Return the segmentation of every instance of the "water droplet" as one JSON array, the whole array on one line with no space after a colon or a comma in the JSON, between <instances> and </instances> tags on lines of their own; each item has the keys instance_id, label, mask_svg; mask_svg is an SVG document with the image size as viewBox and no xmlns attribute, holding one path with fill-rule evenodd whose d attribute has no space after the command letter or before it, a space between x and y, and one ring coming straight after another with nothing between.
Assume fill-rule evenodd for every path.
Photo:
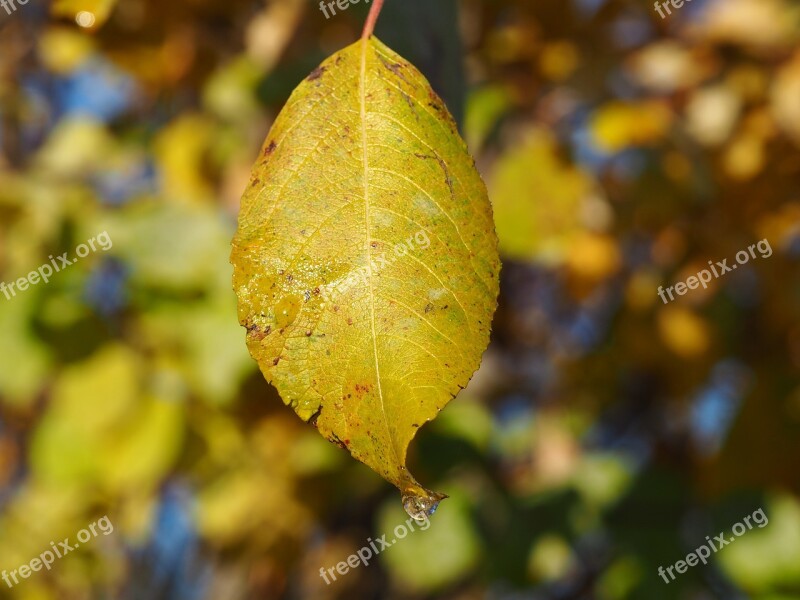
<instances>
[{"instance_id":1,"label":"water droplet","mask_svg":"<svg viewBox=\"0 0 800 600\"><path fill-rule=\"evenodd\" d=\"M285 297L279 301L274 310L276 323L279 328L284 328L291 324L296 318L299 312L301 304L299 297L291 295Z\"/></svg>"},{"instance_id":2,"label":"water droplet","mask_svg":"<svg viewBox=\"0 0 800 600\"><path fill-rule=\"evenodd\" d=\"M437 493L418 486L414 486L406 489L402 496L403 505L408 515L418 522L424 522L435 513L441 500L447 497L446 495Z\"/></svg>"}]
</instances>

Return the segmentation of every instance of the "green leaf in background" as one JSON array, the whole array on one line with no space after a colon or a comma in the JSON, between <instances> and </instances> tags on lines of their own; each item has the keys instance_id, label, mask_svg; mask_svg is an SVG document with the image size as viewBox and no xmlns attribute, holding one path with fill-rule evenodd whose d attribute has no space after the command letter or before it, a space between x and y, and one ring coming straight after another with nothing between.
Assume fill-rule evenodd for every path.
<instances>
[{"instance_id":1,"label":"green leaf in background","mask_svg":"<svg viewBox=\"0 0 800 600\"><path fill-rule=\"evenodd\" d=\"M416 529L402 539L396 539L396 531L400 526L409 527L404 514L395 504L386 504L379 514L376 531L377 537L387 533L387 541L397 540L380 557L394 579L408 591L430 593L462 578L477 566L480 556L480 540L474 526L469 504L462 490L452 494L447 508L435 520L430 522L425 530L419 529L419 524L412 524Z\"/></svg>"},{"instance_id":2,"label":"green leaf in background","mask_svg":"<svg viewBox=\"0 0 800 600\"><path fill-rule=\"evenodd\" d=\"M594 184L590 176L578 167L568 164L558 153L557 143L550 133L540 128L525 133L520 143L514 146L496 162L489 179L490 195L493 204L501 251L504 256L523 261L531 260L548 264L558 264L564 261L568 251L585 228L585 222L601 223L607 210L603 200L596 197Z\"/></svg>"}]
</instances>

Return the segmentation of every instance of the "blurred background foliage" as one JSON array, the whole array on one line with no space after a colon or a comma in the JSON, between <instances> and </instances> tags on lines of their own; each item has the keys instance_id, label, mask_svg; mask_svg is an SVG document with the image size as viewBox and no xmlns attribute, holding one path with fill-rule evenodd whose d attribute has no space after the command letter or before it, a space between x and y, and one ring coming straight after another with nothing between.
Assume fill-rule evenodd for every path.
<instances>
[{"instance_id":1,"label":"blurred background foliage","mask_svg":"<svg viewBox=\"0 0 800 600\"><path fill-rule=\"evenodd\" d=\"M450 493L428 530L414 534L327 587L318 574L405 520L396 491L297 419L264 381L247 353L236 315L228 258L239 198L260 145L291 89L325 57L356 39L367 10L363 3L326 20L312 0L33 0L0 19L0 280L10 282L105 230L114 244L11 299L0 300L0 569L14 569L107 513L116 528L11 590L0 583L0 597L13 600L335 598L568 599L799 599L800 590L800 2L789 0L694 0L661 20L649 0L388 0L376 34L423 70L456 117L490 189L504 260L501 300L490 348L470 387L418 436L411 463L424 485ZM775 252L665 306L655 292L766 237ZM656 573L761 506L771 520L667 586Z\"/></svg>"}]
</instances>

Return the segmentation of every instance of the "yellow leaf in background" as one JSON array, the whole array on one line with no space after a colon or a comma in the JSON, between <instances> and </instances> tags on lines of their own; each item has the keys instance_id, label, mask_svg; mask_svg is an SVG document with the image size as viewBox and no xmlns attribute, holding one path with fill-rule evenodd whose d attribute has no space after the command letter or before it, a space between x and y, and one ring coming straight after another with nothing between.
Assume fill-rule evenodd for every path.
<instances>
[{"instance_id":1,"label":"yellow leaf in background","mask_svg":"<svg viewBox=\"0 0 800 600\"><path fill-rule=\"evenodd\" d=\"M726 76L726 81L734 93L739 96L746 102L753 105L760 105L765 97L771 78L771 71L762 66L747 63L743 65L739 65L731 67Z\"/></svg>"},{"instance_id":2,"label":"yellow leaf in background","mask_svg":"<svg viewBox=\"0 0 800 600\"><path fill-rule=\"evenodd\" d=\"M553 581L565 576L568 572L569 568L575 565L575 559L568 541L556 533L546 533L536 540L528 558L528 571L533 581Z\"/></svg>"},{"instance_id":3,"label":"yellow leaf in background","mask_svg":"<svg viewBox=\"0 0 800 600\"><path fill-rule=\"evenodd\" d=\"M73 117L61 120L37 155L37 161L41 167L59 175L68 176L83 175L90 171L98 170L114 149L115 141L103 124L86 117Z\"/></svg>"},{"instance_id":4,"label":"yellow leaf in background","mask_svg":"<svg viewBox=\"0 0 800 600\"><path fill-rule=\"evenodd\" d=\"M560 41L551 43L545 45L542 49L540 57L540 68L545 76L550 79L556 81L561 81L569 77L576 69L580 63L580 53L578 49L572 42L566 41Z\"/></svg>"},{"instance_id":5,"label":"yellow leaf in background","mask_svg":"<svg viewBox=\"0 0 800 600\"><path fill-rule=\"evenodd\" d=\"M519 61L526 61L534 58L541 43L541 37L540 26L529 19L520 19L506 21L496 29L491 32L486 41L486 51L492 63L507 64Z\"/></svg>"},{"instance_id":6,"label":"yellow leaf in background","mask_svg":"<svg viewBox=\"0 0 800 600\"><path fill-rule=\"evenodd\" d=\"M796 5L786 0L713 0L703 12L701 17L688 28L693 37L718 43L734 44L758 51L771 52L796 44L800 36L800 11Z\"/></svg>"},{"instance_id":7,"label":"yellow leaf in background","mask_svg":"<svg viewBox=\"0 0 800 600\"><path fill-rule=\"evenodd\" d=\"M626 64L627 69L638 83L651 90L657 92L668 93L693 87L714 72L714 62L704 54L693 50L674 40L664 40L646 46L631 57Z\"/></svg>"},{"instance_id":8,"label":"yellow leaf in background","mask_svg":"<svg viewBox=\"0 0 800 600\"><path fill-rule=\"evenodd\" d=\"M39 481L29 481L15 489L3 490L9 494L4 499L3 511L0 515L0 571L15 569L39 555L56 538L63 539L67 534L72 535L78 527L84 526L81 516L86 507L92 500L89 495L79 493L73 485L44 485ZM28 589L22 586L18 589Z\"/></svg>"},{"instance_id":9,"label":"yellow leaf in background","mask_svg":"<svg viewBox=\"0 0 800 600\"><path fill-rule=\"evenodd\" d=\"M666 105L658 102L645 102L637 104L614 101L603 106L593 114L591 125L592 140L599 149L609 153L619 152L629 147L643 146L650 145L662 139L668 131L672 121L672 116Z\"/></svg>"},{"instance_id":10,"label":"yellow leaf in background","mask_svg":"<svg viewBox=\"0 0 800 600\"><path fill-rule=\"evenodd\" d=\"M202 204L193 204L141 201L129 205L98 220L97 230L113 232L114 254L124 260L131 268L133 281L138 285L171 290L194 291L202 290L223 302L228 301L230 268L224 255L230 241L230 228L221 220L215 208Z\"/></svg>"},{"instance_id":11,"label":"yellow leaf in background","mask_svg":"<svg viewBox=\"0 0 800 600\"><path fill-rule=\"evenodd\" d=\"M258 531L256 537L268 545L273 545L283 536L289 537L300 536L306 531L310 521L307 511L295 498L293 489L287 481L268 473L242 468L220 478L198 494L197 513L198 527L203 536L221 546L233 545L253 535L253 531ZM281 519L275 518L280 513Z\"/></svg>"},{"instance_id":12,"label":"yellow leaf in background","mask_svg":"<svg viewBox=\"0 0 800 600\"><path fill-rule=\"evenodd\" d=\"M800 236L800 201L788 202L776 208L776 210L763 216L758 223L756 229L760 238L770 240L777 248L788 247L796 236Z\"/></svg>"},{"instance_id":13,"label":"yellow leaf in background","mask_svg":"<svg viewBox=\"0 0 800 600\"><path fill-rule=\"evenodd\" d=\"M94 49L94 43L92 38L70 28L62 27L52 27L47 29L38 41L39 56L46 67L55 73L66 74L77 68L90 56Z\"/></svg>"},{"instance_id":14,"label":"yellow leaf in background","mask_svg":"<svg viewBox=\"0 0 800 600\"><path fill-rule=\"evenodd\" d=\"M687 129L697 140L704 144L713 146L721 144L729 138L740 116L742 105L742 100L730 86L720 85L716 85L696 90L692 93L686 109L687 122Z\"/></svg>"},{"instance_id":15,"label":"yellow leaf in background","mask_svg":"<svg viewBox=\"0 0 800 600\"><path fill-rule=\"evenodd\" d=\"M54 388L50 417L79 426L84 438L90 437L106 431L114 425L128 421L135 412L137 402L139 385L138 381L142 376L141 358L125 346L109 346L87 361L65 369ZM92 406L92 411L86 411L87 404Z\"/></svg>"},{"instance_id":16,"label":"yellow leaf in background","mask_svg":"<svg viewBox=\"0 0 800 600\"><path fill-rule=\"evenodd\" d=\"M306 0L274 0L249 22L246 35L247 53L263 70L270 71L277 62L296 29L298 23L302 17L307 4Z\"/></svg>"},{"instance_id":17,"label":"yellow leaf in background","mask_svg":"<svg viewBox=\"0 0 800 600\"><path fill-rule=\"evenodd\" d=\"M35 334L30 323L37 309L37 294L29 290L24 294L9 300L0 293L0 357L0 385L2 404L18 407L31 405L35 402L40 391L47 381L47 375L52 367L50 350Z\"/></svg>"},{"instance_id":18,"label":"yellow leaf in background","mask_svg":"<svg viewBox=\"0 0 800 600\"><path fill-rule=\"evenodd\" d=\"M467 101L464 128L465 136L469 145L473 150L482 146L500 119L512 106L512 92L504 86L486 86L473 91L469 94Z\"/></svg>"},{"instance_id":19,"label":"yellow leaf in background","mask_svg":"<svg viewBox=\"0 0 800 600\"><path fill-rule=\"evenodd\" d=\"M263 75L262 69L252 59L242 56L219 68L209 79L203 91L203 102L212 111L223 118L231 120L252 120L258 116L259 106L256 96L256 88Z\"/></svg>"},{"instance_id":20,"label":"yellow leaf in background","mask_svg":"<svg viewBox=\"0 0 800 600\"><path fill-rule=\"evenodd\" d=\"M558 154L557 143L548 131L535 130L527 134L523 142L513 147L496 162L490 176L489 182L502 255L518 260L533 260L547 264L559 264L565 259L570 247L587 226L602 228L609 224L610 212L604 201L596 196L594 183L588 174L576 167L565 162Z\"/></svg>"},{"instance_id":21,"label":"yellow leaf in background","mask_svg":"<svg viewBox=\"0 0 800 600\"><path fill-rule=\"evenodd\" d=\"M36 427L31 446L30 459L32 469L40 480L55 484L69 484L114 492L143 488L152 489L170 469L182 445L183 411L182 398L158 398L142 392L142 380L146 379L141 357L125 346L107 346L87 360L66 368L54 387L51 405Z\"/></svg>"},{"instance_id":22,"label":"yellow leaf in background","mask_svg":"<svg viewBox=\"0 0 800 600\"><path fill-rule=\"evenodd\" d=\"M576 237L567 254L567 265L570 272L576 276L589 282L598 282L607 278L619 270L621 263L621 254L613 237L604 235L600 235L586 232Z\"/></svg>"},{"instance_id":23,"label":"yellow leaf in background","mask_svg":"<svg viewBox=\"0 0 800 600\"><path fill-rule=\"evenodd\" d=\"M422 488L405 468L407 448L419 428L432 419L464 387L477 368L486 345L498 292L500 268L492 216L485 188L447 110L420 72L375 38L357 42L330 57L297 87L273 126L243 198L232 254L240 323L247 328L248 347L267 378L302 419L313 423L324 437L340 445L400 489L409 515L430 514L443 496Z\"/></svg>"},{"instance_id":24,"label":"yellow leaf in background","mask_svg":"<svg viewBox=\"0 0 800 600\"><path fill-rule=\"evenodd\" d=\"M652 306L658 299L657 295L652 292L657 288L660 282L659 277L657 272L651 269L647 269L634 272L628 281L625 292L626 304L634 311L642 311Z\"/></svg>"},{"instance_id":25,"label":"yellow leaf in background","mask_svg":"<svg viewBox=\"0 0 800 600\"><path fill-rule=\"evenodd\" d=\"M256 537L259 547L271 546L283 539L304 539L311 521L307 508L300 501L296 481L299 476L295 460L299 451L309 449L307 444L301 449L300 439L313 436L329 455L337 451L322 439L283 413L261 419L250 426L251 430L247 436L239 424L226 415L209 411L198 420L201 425L200 435L202 442L208 449L203 469L216 473L216 477L199 490L196 514L199 528L205 538L219 546L231 546Z\"/></svg>"},{"instance_id":26,"label":"yellow leaf in background","mask_svg":"<svg viewBox=\"0 0 800 600\"><path fill-rule=\"evenodd\" d=\"M735 180L750 180L761 172L765 164L766 156L764 144L764 140L756 134L747 133L737 137L726 149L723 159L723 165L728 175Z\"/></svg>"},{"instance_id":27,"label":"yellow leaf in background","mask_svg":"<svg viewBox=\"0 0 800 600\"><path fill-rule=\"evenodd\" d=\"M731 544L729 549L719 553L719 563L722 571L743 589L793 589L800 584L800 503L794 495L781 491L772 493L767 496L763 505L764 515L768 517L768 522L762 521L744 536L737 538L738 545ZM780 600L781 594L774 594L773 598ZM792 596L783 595L787 600Z\"/></svg>"},{"instance_id":28,"label":"yellow leaf in background","mask_svg":"<svg viewBox=\"0 0 800 600\"><path fill-rule=\"evenodd\" d=\"M800 147L800 50L794 56L778 73L771 92L771 107L776 121Z\"/></svg>"},{"instance_id":29,"label":"yellow leaf in background","mask_svg":"<svg viewBox=\"0 0 800 600\"><path fill-rule=\"evenodd\" d=\"M156 142L155 151L160 171L164 177L163 190L166 197L185 202L200 202L212 198L213 192L210 184L205 177L204 161L214 139L214 126L209 118L196 114L184 114L161 131Z\"/></svg>"},{"instance_id":30,"label":"yellow leaf in background","mask_svg":"<svg viewBox=\"0 0 800 600\"><path fill-rule=\"evenodd\" d=\"M678 355L684 358L693 358L703 355L708 349L710 345L710 329L704 320L691 311L681 307L670 306L659 311L658 316L658 327L662 340L668 348Z\"/></svg>"},{"instance_id":31,"label":"yellow leaf in background","mask_svg":"<svg viewBox=\"0 0 800 600\"><path fill-rule=\"evenodd\" d=\"M136 415L123 425L118 424L117 435L104 439L98 458L101 476L107 487L113 490L124 490L129 493L134 490L154 489L170 469L180 454L184 441L184 407L180 398L163 398L144 394L139 400Z\"/></svg>"}]
</instances>

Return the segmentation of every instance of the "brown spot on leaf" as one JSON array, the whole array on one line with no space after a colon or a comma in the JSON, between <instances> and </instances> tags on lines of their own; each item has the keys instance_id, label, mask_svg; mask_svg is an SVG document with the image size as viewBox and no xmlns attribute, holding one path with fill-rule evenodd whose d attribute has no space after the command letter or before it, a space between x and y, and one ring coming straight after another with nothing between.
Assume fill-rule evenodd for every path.
<instances>
[{"instance_id":1,"label":"brown spot on leaf","mask_svg":"<svg viewBox=\"0 0 800 600\"><path fill-rule=\"evenodd\" d=\"M267 326L264 330L256 324L247 324L246 327L247 333L250 338L254 340L259 341L263 340L271 331L271 327Z\"/></svg>"},{"instance_id":2,"label":"brown spot on leaf","mask_svg":"<svg viewBox=\"0 0 800 600\"><path fill-rule=\"evenodd\" d=\"M274 141L271 141L269 145L265 148L264 152L264 156L268 156L272 154L276 148L276 145Z\"/></svg>"},{"instance_id":3,"label":"brown spot on leaf","mask_svg":"<svg viewBox=\"0 0 800 600\"><path fill-rule=\"evenodd\" d=\"M322 405L320 405L307 421L311 426L317 427L317 421L322 411Z\"/></svg>"},{"instance_id":4,"label":"brown spot on leaf","mask_svg":"<svg viewBox=\"0 0 800 600\"><path fill-rule=\"evenodd\" d=\"M372 385L368 384L362 384L364 385L356 384L355 385L355 389L356 393L363 395L369 393L372 388Z\"/></svg>"},{"instance_id":5,"label":"brown spot on leaf","mask_svg":"<svg viewBox=\"0 0 800 600\"><path fill-rule=\"evenodd\" d=\"M391 63L387 61L383 56L378 55L385 68L390 71L399 78L402 79L405 83L409 83L403 73L403 65L399 63Z\"/></svg>"},{"instance_id":6,"label":"brown spot on leaf","mask_svg":"<svg viewBox=\"0 0 800 600\"><path fill-rule=\"evenodd\" d=\"M312 71L306 79L308 81L313 81L318 79L322 76L326 69L325 67L319 66Z\"/></svg>"},{"instance_id":7,"label":"brown spot on leaf","mask_svg":"<svg viewBox=\"0 0 800 600\"><path fill-rule=\"evenodd\" d=\"M406 102L411 110L415 113L415 117L419 120L419 115L417 115L414 109L415 107L414 103L410 96L403 92L401 92L401 94L403 98Z\"/></svg>"}]
</instances>

